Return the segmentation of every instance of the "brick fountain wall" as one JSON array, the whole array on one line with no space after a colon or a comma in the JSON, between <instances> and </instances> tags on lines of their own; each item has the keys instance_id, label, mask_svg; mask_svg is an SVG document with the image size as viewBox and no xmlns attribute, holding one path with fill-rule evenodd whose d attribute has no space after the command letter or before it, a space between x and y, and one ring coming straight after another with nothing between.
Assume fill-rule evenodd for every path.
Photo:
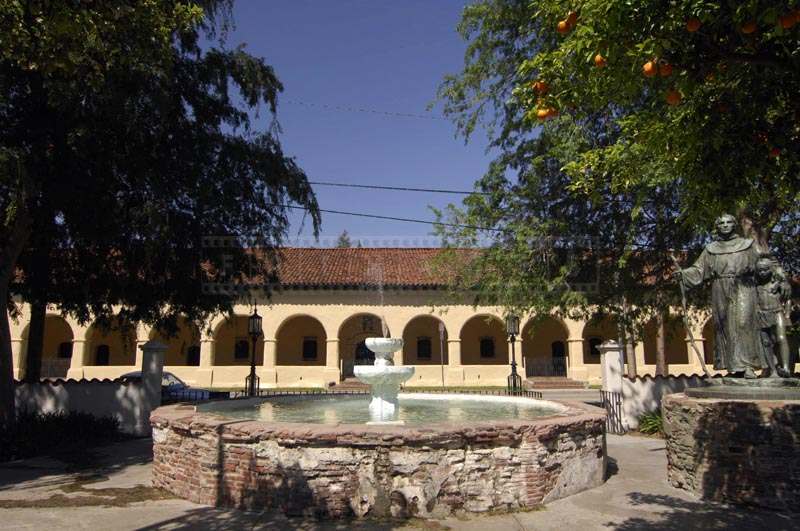
<instances>
[{"instance_id":1,"label":"brick fountain wall","mask_svg":"<svg viewBox=\"0 0 800 531\"><path fill-rule=\"evenodd\" d=\"M681 393L666 396L662 404L663 411L668 463L668 480L675 487L693 492L702 498L725 502L760 506L800 513L800 401L729 400L688 397Z\"/></svg>"},{"instance_id":2,"label":"brick fountain wall","mask_svg":"<svg viewBox=\"0 0 800 531\"><path fill-rule=\"evenodd\" d=\"M281 511L288 515L312 515L320 518L442 516L457 512L505 511L533 507L601 484L604 480L605 466L604 411L590 406L568 403L569 411L563 416L548 417L531 421L417 427L349 425L330 426L231 420L178 405L159 408L152 415L154 450L154 485L201 504Z\"/></svg>"}]
</instances>

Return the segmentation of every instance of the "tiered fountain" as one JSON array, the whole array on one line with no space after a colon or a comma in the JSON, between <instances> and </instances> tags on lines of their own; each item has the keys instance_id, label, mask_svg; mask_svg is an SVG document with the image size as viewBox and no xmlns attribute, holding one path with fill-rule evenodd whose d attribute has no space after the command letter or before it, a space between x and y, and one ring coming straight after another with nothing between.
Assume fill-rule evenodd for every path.
<instances>
[{"instance_id":1,"label":"tiered fountain","mask_svg":"<svg viewBox=\"0 0 800 531\"><path fill-rule=\"evenodd\" d=\"M398 406L398 395L401 384L410 379L415 371L414 367L403 366L399 367L394 365L392 354L403 347L403 340L396 338L368 338L365 342L368 349L375 353L375 361L373 365L356 366L354 370L355 377L359 380L370 385L372 397L369 405L370 419L369 424L403 424L403 421L397 420Z\"/></svg>"}]
</instances>

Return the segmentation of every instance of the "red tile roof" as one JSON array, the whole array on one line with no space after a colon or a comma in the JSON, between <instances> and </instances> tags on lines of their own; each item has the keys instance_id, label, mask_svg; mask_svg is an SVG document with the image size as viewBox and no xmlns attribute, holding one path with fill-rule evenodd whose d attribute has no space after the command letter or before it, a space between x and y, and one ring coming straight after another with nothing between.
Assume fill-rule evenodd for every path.
<instances>
[{"instance_id":1,"label":"red tile roof","mask_svg":"<svg viewBox=\"0 0 800 531\"><path fill-rule=\"evenodd\" d=\"M432 261L442 250L435 248L282 248L279 252L278 264L279 282L282 287L334 287L377 286L381 275L385 287L418 288L436 288L445 284L444 274L435 272Z\"/></svg>"}]
</instances>

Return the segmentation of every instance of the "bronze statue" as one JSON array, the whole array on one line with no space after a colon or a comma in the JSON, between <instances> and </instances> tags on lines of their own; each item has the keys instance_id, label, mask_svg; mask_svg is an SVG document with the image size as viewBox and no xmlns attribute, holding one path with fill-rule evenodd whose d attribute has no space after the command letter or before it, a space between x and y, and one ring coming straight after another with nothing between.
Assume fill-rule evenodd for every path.
<instances>
[{"instance_id":1,"label":"bronze statue","mask_svg":"<svg viewBox=\"0 0 800 531\"><path fill-rule=\"evenodd\" d=\"M757 317L758 299L755 277L756 262L759 258L759 252L753 240L739 236L736 232L736 218L725 213L716 220L715 226L718 239L707 245L698 259L692 266L675 272L684 287L695 287L707 282L711 283L711 295L712 317L716 334L714 358L714 368L748 378L756 378L755 371L769 366L763 363L761 340L761 330Z\"/></svg>"},{"instance_id":2,"label":"bronze statue","mask_svg":"<svg viewBox=\"0 0 800 531\"><path fill-rule=\"evenodd\" d=\"M787 338L789 299L791 289L782 271L774 260L764 257L757 260L755 273L757 288L758 309L756 313L761 339L761 354L769 369L769 375L773 377L779 376L790 377L793 371L793 366L789 344ZM774 362L776 356L780 364Z\"/></svg>"}]
</instances>

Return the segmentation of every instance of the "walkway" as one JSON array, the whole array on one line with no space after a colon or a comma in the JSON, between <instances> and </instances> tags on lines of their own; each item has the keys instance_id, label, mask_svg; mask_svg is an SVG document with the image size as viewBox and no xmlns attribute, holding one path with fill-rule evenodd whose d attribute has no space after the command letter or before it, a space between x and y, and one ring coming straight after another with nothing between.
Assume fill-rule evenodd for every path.
<instances>
[{"instance_id":1,"label":"walkway","mask_svg":"<svg viewBox=\"0 0 800 531\"><path fill-rule=\"evenodd\" d=\"M665 483L666 464L663 441L633 436L610 436L608 440L611 477L603 486L550 504L544 509L525 513L434 521L322 524L312 521L298 521L252 513L211 508L172 498L149 487L150 463L150 440L139 440L110 446L70 462L47 459L34 459L0 466L0 526L5 530L30 529L155 530L178 529L253 529L344 530L348 529L473 530L588 530L597 529L638 530L643 529L687 531L697 529L785 530L798 528L797 522L786 516L701 502Z\"/></svg>"}]
</instances>

